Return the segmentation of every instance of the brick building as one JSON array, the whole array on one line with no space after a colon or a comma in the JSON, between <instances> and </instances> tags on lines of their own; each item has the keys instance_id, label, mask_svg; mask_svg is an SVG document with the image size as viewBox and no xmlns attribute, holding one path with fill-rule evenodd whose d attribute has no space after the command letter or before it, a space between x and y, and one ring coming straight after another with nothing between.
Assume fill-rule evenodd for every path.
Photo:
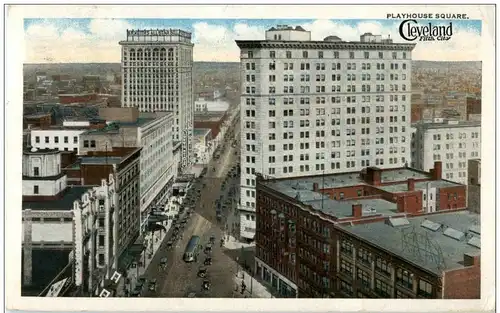
<instances>
[{"instance_id":1,"label":"brick building","mask_svg":"<svg viewBox=\"0 0 500 313\"><path fill-rule=\"evenodd\" d=\"M219 133L221 129L222 125L227 118L228 117L227 112L221 112L211 111L213 112L203 113L199 112L195 113L194 118L194 129L201 129L206 128L211 129L212 138L216 138Z\"/></svg>"},{"instance_id":2,"label":"brick building","mask_svg":"<svg viewBox=\"0 0 500 313\"><path fill-rule=\"evenodd\" d=\"M23 118L23 129L32 128L37 128L46 129L53 125L52 115L49 113L41 113L39 114L34 114L24 115Z\"/></svg>"},{"instance_id":3,"label":"brick building","mask_svg":"<svg viewBox=\"0 0 500 313\"><path fill-rule=\"evenodd\" d=\"M474 115L481 114L481 107L482 109L481 102L481 98L477 97L468 97L466 101L466 106L467 118L468 120L470 115Z\"/></svg>"},{"instance_id":4,"label":"brick building","mask_svg":"<svg viewBox=\"0 0 500 313\"><path fill-rule=\"evenodd\" d=\"M95 101L96 101L98 97L96 93L83 93L81 94L60 94L58 95L59 99L59 102L62 104L85 103Z\"/></svg>"},{"instance_id":5,"label":"brick building","mask_svg":"<svg viewBox=\"0 0 500 313\"><path fill-rule=\"evenodd\" d=\"M334 256L336 235L339 231L335 226L346 223L350 225L360 225L390 221L437 212L455 211L466 208L466 186L441 179L441 162L437 162L429 173L408 168L382 169L371 167L360 172L284 179L265 179L259 175L257 181L256 272L284 297L307 297L336 296L336 270L339 264ZM308 264L313 267L320 267L324 270L312 271L305 268Z\"/></svg>"}]
</instances>

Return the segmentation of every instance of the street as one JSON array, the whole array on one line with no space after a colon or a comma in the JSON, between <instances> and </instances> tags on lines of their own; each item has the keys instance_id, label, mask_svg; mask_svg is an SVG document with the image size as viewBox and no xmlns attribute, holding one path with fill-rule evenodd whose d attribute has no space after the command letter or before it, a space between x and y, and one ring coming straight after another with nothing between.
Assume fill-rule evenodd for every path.
<instances>
[{"instance_id":1,"label":"street","mask_svg":"<svg viewBox=\"0 0 500 313\"><path fill-rule=\"evenodd\" d=\"M156 291L149 291L146 282L143 293L143 297L185 297L189 296L204 297L230 297L241 296L241 294L234 292L235 286L234 278L238 269L235 261L228 256L220 246L220 239L223 237L226 223L230 224L228 227L230 232L234 222L239 220L235 215L231 205L223 206L228 198L238 198L238 176L227 178L229 172L236 164L240 157L234 153L239 150L239 145L233 148L231 144L234 137L239 138L239 126L235 126L234 136L228 138L220 152L220 158L212 160L208 166L208 171L190 190L186 199L195 198L196 190L200 190L199 200L194 203L194 210L180 239L173 246L171 250L166 249L166 243L171 237L172 229L168 232L162 244L150 264L145 274L146 280L157 279ZM212 235L217 238L211 253L213 263L207 267L207 279L211 284L210 290L202 290L202 283L204 279L197 276L198 270L204 266L205 254L201 251L197 261L190 263L183 262L183 254L188 242L194 234L202 238L200 243L204 248ZM222 219L218 222L216 216L216 202L221 196ZM167 268L160 268L160 259L167 257ZM231 197L229 192L232 188Z\"/></svg>"}]
</instances>

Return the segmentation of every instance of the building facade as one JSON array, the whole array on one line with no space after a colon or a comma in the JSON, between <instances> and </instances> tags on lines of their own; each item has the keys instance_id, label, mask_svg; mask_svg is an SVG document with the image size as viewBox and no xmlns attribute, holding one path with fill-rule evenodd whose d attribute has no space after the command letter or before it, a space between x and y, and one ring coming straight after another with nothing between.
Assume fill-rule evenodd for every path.
<instances>
[{"instance_id":1,"label":"building facade","mask_svg":"<svg viewBox=\"0 0 500 313\"><path fill-rule=\"evenodd\" d=\"M115 189L115 196L110 203L114 204L114 210L112 210L112 219L114 222L110 231L112 230L113 245L112 249L114 257L113 260L113 268L118 268L118 264L120 257L127 247L133 243L140 233L141 218L140 205L140 158L141 148L122 148L114 147L111 152L99 151L94 152L90 155L80 157L78 161L64 169L68 177L73 179L73 183L84 185L94 185L99 184L102 180L111 175L114 179Z\"/></svg>"},{"instance_id":2,"label":"building facade","mask_svg":"<svg viewBox=\"0 0 500 313\"><path fill-rule=\"evenodd\" d=\"M266 32L266 41L237 41L241 54L242 77L241 116L241 215L255 215L255 172L276 177L290 177L350 171L355 171L368 166L391 167L404 165L410 158L410 149L411 53L415 44L399 44L369 33L362 35L359 42L346 42L335 36L330 36L321 41L312 41L310 32L298 27L279 26ZM255 234L255 222L249 223L241 220L241 237L252 239Z\"/></svg>"},{"instance_id":3,"label":"building facade","mask_svg":"<svg viewBox=\"0 0 500 313\"><path fill-rule=\"evenodd\" d=\"M164 197L166 196L176 174L176 169L173 152L172 128L174 124L174 116L172 112L136 113L128 108L112 108L109 113L102 112L102 117L111 118L112 115L116 119L105 128L86 132L81 135L80 151L82 155L88 154L94 151L112 151L113 147L142 147L140 158L140 188L141 198L140 202L141 216L141 231L144 231L151 208Z\"/></svg>"},{"instance_id":4,"label":"building facade","mask_svg":"<svg viewBox=\"0 0 500 313\"><path fill-rule=\"evenodd\" d=\"M443 161L443 178L457 182L467 184L468 162L469 159L476 159L481 157L481 123L472 121L456 121L441 119L435 119L431 121L413 124L414 132L412 136L412 155L411 166L426 171L432 168L435 161Z\"/></svg>"},{"instance_id":5,"label":"building facade","mask_svg":"<svg viewBox=\"0 0 500 313\"><path fill-rule=\"evenodd\" d=\"M458 297L473 298L479 296L479 264L476 258L479 251L480 226L478 217L465 211L465 186L445 181L440 178L439 163L430 174L406 168L379 170L373 168L360 172L288 179L265 179L259 175L257 179L257 221L255 273L270 285L280 297L333 298L343 297L366 298L453 298ZM446 255L446 260L439 259L439 266L433 264L434 253L443 258L444 251L437 249L430 252L420 251L409 252L417 243L411 241L417 237L423 249L433 245L425 241L427 229L417 229L418 236L410 232L428 219L440 224L429 236L437 236L444 248L453 244L452 253ZM443 225L453 228L445 232L450 236L457 234L454 230L462 232L459 239L443 238L445 229L434 234ZM407 242L402 245L401 230L400 226L407 227L408 235ZM427 202L432 199L440 206L432 211ZM436 284L446 274L446 287ZM410 284L403 288L395 288L396 283L406 282ZM432 197L428 189L429 185L437 189ZM468 284L465 288L454 286L454 282ZM449 222L434 216L448 215ZM425 255L426 259L416 260L416 255ZM462 221L460 227L454 225L458 220ZM415 274L409 281L410 272ZM457 265L463 261L468 265ZM468 228L474 229L472 234ZM472 237L476 238L469 244Z\"/></svg>"},{"instance_id":6,"label":"building facade","mask_svg":"<svg viewBox=\"0 0 500 313\"><path fill-rule=\"evenodd\" d=\"M192 145L194 113L193 84L192 80L193 62L193 46L190 33L177 29L167 29L163 30L127 30L127 40L119 42L122 47L122 107L136 107L142 112L169 111L174 112L174 124L172 128L173 140L182 142L182 164L184 168L191 164L193 146Z\"/></svg>"},{"instance_id":7,"label":"building facade","mask_svg":"<svg viewBox=\"0 0 500 313\"><path fill-rule=\"evenodd\" d=\"M99 288L102 284L103 279L109 279L113 273L117 268L113 266L118 256L114 254L114 243L117 239L113 231L117 222L114 218L114 212L119 210L114 201L117 199L116 194L115 181L112 174L108 179L101 179L101 185L90 189L78 200L73 203L73 228L74 256L73 260L74 274L74 283L77 288L81 286L84 292L90 294L95 294L95 290Z\"/></svg>"},{"instance_id":8,"label":"building facade","mask_svg":"<svg viewBox=\"0 0 500 313\"><path fill-rule=\"evenodd\" d=\"M481 210L481 159L469 159L468 162L468 179L467 184L468 198L467 196L468 204L468 209L473 212L480 214Z\"/></svg>"}]
</instances>

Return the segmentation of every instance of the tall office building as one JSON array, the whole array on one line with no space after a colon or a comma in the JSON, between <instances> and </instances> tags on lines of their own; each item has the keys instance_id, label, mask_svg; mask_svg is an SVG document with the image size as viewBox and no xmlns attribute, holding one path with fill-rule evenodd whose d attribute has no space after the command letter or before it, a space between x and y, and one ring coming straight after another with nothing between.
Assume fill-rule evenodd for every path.
<instances>
[{"instance_id":1,"label":"tall office building","mask_svg":"<svg viewBox=\"0 0 500 313\"><path fill-rule=\"evenodd\" d=\"M322 41L312 41L310 32L299 26L295 28L281 25L267 30L265 40L235 41L241 50L242 79L241 114L242 135L241 142L241 177L240 236L250 239L255 236L255 172L276 177L288 177L358 171L369 166L384 168L401 167L410 161L410 148L411 53L415 44L399 44L370 33L363 34L358 42L346 42L336 36L328 36Z\"/></svg>"},{"instance_id":2,"label":"tall office building","mask_svg":"<svg viewBox=\"0 0 500 313\"><path fill-rule=\"evenodd\" d=\"M174 112L174 125L172 126L173 140L182 144L182 166L185 167L191 164L193 149L192 145L194 116L193 85L192 79L193 57L193 45L191 41L191 33L176 29L163 29L161 30L127 30L127 40L118 42L122 47L122 107L137 107L141 112L168 111Z\"/></svg>"}]
</instances>

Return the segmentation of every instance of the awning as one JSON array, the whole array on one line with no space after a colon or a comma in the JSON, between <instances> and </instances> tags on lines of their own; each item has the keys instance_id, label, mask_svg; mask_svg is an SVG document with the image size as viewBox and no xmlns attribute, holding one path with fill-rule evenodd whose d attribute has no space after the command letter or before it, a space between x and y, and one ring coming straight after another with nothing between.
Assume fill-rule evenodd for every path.
<instances>
[{"instance_id":1,"label":"awning","mask_svg":"<svg viewBox=\"0 0 500 313\"><path fill-rule=\"evenodd\" d=\"M148 218L148 223L156 223L168 220L169 219L167 215L150 215Z\"/></svg>"},{"instance_id":2,"label":"awning","mask_svg":"<svg viewBox=\"0 0 500 313\"><path fill-rule=\"evenodd\" d=\"M149 231L156 232L154 231L159 231L163 230L166 231L165 225L164 227L163 225L156 223L150 223L152 224L148 224L148 226L147 230Z\"/></svg>"}]
</instances>

